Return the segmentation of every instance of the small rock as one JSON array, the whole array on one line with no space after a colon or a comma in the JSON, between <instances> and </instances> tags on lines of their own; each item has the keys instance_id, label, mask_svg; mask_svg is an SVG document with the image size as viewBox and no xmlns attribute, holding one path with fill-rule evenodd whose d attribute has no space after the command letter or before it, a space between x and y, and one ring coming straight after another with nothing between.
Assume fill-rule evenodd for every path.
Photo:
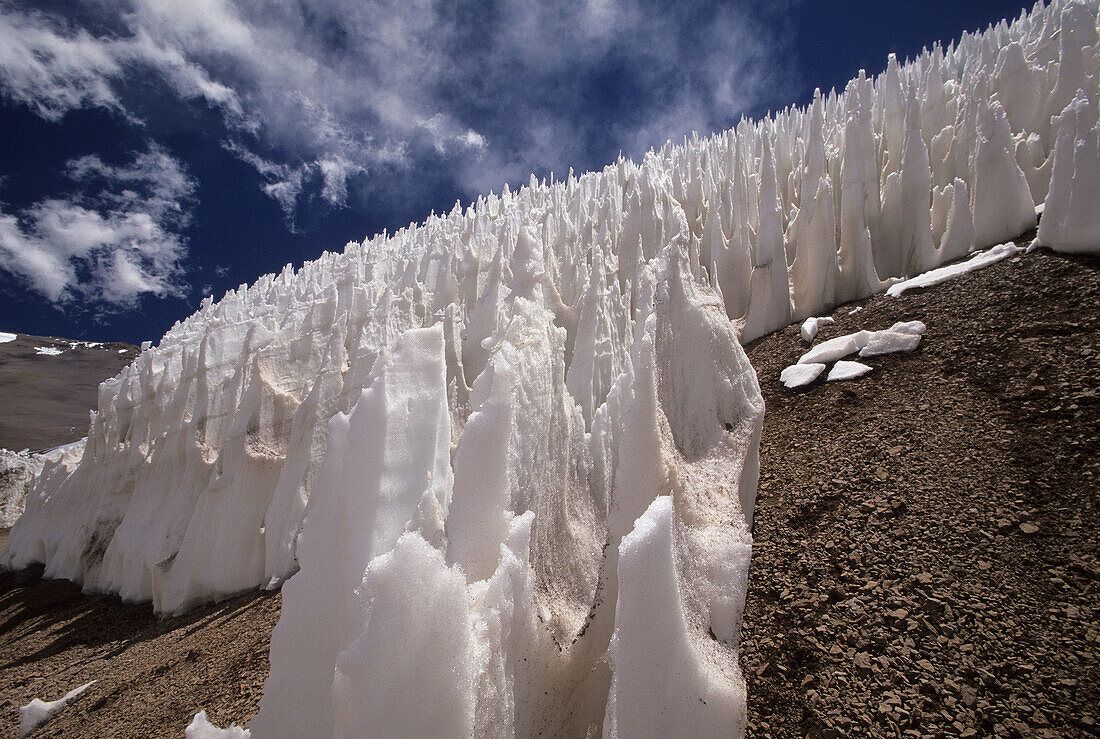
<instances>
[{"instance_id":1,"label":"small rock","mask_svg":"<svg viewBox=\"0 0 1100 739\"><path fill-rule=\"evenodd\" d=\"M871 658L869 654L865 652L857 652L854 657L854 662L857 667L864 670L871 670Z\"/></svg>"},{"instance_id":2,"label":"small rock","mask_svg":"<svg viewBox=\"0 0 1100 739\"><path fill-rule=\"evenodd\" d=\"M1039 531L1039 526L1033 523L1026 522L1019 524L1019 528L1024 534L1029 535L1033 535Z\"/></svg>"}]
</instances>

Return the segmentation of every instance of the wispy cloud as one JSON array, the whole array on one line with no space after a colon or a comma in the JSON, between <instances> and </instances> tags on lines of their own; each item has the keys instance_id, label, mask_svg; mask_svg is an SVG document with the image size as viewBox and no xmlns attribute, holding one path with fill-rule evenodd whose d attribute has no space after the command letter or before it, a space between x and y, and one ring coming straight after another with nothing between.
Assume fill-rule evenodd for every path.
<instances>
[{"instance_id":1,"label":"wispy cloud","mask_svg":"<svg viewBox=\"0 0 1100 739\"><path fill-rule=\"evenodd\" d=\"M427 0L332 0L279 4L223 0L101 0L83 5L84 22L0 5L0 87L5 95L54 121L71 109L95 106L140 122L142 101L128 97L126 83L135 78L159 80L176 98L200 101L220 111L226 124L226 146L259 171L265 191L291 215L306 196L342 207L355 183L367 189L383 186L372 174L426 167L445 171L468 193L523 178L531 171L597 163L619 149L634 156L672 136L725 124L743 109L782 98L788 76L782 28L773 28L778 12L747 2L721 5L693 0L670 4L653 0L460 0L446 3Z\"/></svg>"},{"instance_id":2,"label":"wispy cloud","mask_svg":"<svg viewBox=\"0 0 1100 739\"><path fill-rule=\"evenodd\" d=\"M189 223L191 202L196 185L177 160L155 144L124 166L111 166L92 155L69 161L66 172L77 187L77 192L40 201L15 215L0 211L0 268L25 279L31 288L52 302L64 304L79 300L103 309L132 306L142 295L182 295L184 291L178 280L187 248L179 232Z\"/></svg>"}]
</instances>

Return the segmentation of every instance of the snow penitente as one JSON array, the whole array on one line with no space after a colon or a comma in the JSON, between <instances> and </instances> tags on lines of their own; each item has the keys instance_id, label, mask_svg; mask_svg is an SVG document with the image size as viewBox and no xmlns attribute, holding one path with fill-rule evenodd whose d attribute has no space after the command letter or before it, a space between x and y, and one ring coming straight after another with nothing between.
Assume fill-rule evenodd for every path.
<instances>
[{"instance_id":1,"label":"snow penitente","mask_svg":"<svg viewBox=\"0 0 1100 739\"><path fill-rule=\"evenodd\" d=\"M887 70L767 119L560 182L531 185L323 257L207 303L103 386L82 458L49 465L39 478L4 556L9 567L43 561L47 573L176 613L197 602L287 580L283 617L272 638L272 673L254 729L257 735L385 734L393 721L429 733L623 732L740 731L746 702L736 646L748 570L763 402L741 343L883 288L890 277L912 277L1035 226L1037 201L1047 203L1039 240L1057 250L1095 249L1098 208L1075 187L1097 173L1097 4L1057 3ZM391 700L412 693L416 706Z\"/></svg>"}]
</instances>

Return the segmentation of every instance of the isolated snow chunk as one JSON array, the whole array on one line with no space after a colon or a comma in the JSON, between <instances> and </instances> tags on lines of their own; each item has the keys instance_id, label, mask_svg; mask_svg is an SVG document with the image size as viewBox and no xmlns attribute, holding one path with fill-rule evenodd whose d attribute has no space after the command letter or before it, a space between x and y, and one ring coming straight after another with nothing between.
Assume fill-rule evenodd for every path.
<instances>
[{"instance_id":1,"label":"isolated snow chunk","mask_svg":"<svg viewBox=\"0 0 1100 739\"><path fill-rule=\"evenodd\" d=\"M741 674L730 675L716 669L696 648L681 606L676 560L677 550L672 497L662 495L653 502L619 546L619 585L614 634L609 648L612 676L603 731L607 737L662 736L741 736L745 726L745 686Z\"/></svg>"},{"instance_id":2,"label":"isolated snow chunk","mask_svg":"<svg viewBox=\"0 0 1100 739\"><path fill-rule=\"evenodd\" d=\"M442 326L404 331L392 350L377 359L370 382L349 414L337 414L330 423L329 444L297 546L301 570L283 586L283 610L271 638L271 671L252 730L259 736L330 736L334 730L331 691L337 655L362 633L368 615L354 595L372 558L391 550L417 509L426 490L445 512L450 502L450 419L446 404L446 374Z\"/></svg>"},{"instance_id":3,"label":"isolated snow chunk","mask_svg":"<svg viewBox=\"0 0 1100 739\"><path fill-rule=\"evenodd\" d=\"M826 364L822 363L813 362L811 363L801 363L790 365L783 369L780 375L780 381L787 387L792 389L810 384L819 377L826 367Z\"/></svg>"},{"instance_id":4,"label":"isolated snow chunk","mask_svg":"<svg viewBox=\"0 0 1100 739\"><path fill-rule=\"evenodd\" d=\"M858 362L841 360L835 363L828 373L827 381L836 381L854 379L862 376L868 373L873 369L872 367Z\"/></svg>"},{"instance_id":5,"label":"isolated snow chunk","mask_svg":"<svg viewBox=\"0 0 1100 739\"><path fill-rule=\"evenodd\" d=\"M862 356L868 356L896 351L910 351L919 343L920 337L925 331L925 325L920 321L897 322L888 329L877 331L864 330L836 337L811 348L799 358L798 364L830 363L857 352Z\"/></svg>"},{"instance_id":6,"label":"isolated snow chunk","mask_svg":"<svg viewBox=\"0 0 1100 739\"><path fill-rule=\"evenodd\" d=\"M868 341L871 332L865 331L860 331L854 333L843 335L823 342L813 347L799 358L797 364L829 363L859 351Z\"/></svg>"},{"instance_id":7,"label":"isolated snow chunk","mask_svg":"<svg viewBox=\"0 0 1100 739\"><path fill-rule=\"evenodd\" d=\"M0 344L7 343L15 341L18 337L17 335L12 333L0 332Z\"/></svg>"},{"instance_id":8,"label":"isolated snow chunk","mask_svg":"<svg viewBox=\"0 0 1100 739\"><path fill-rule=\"evenodd\" d=\"M873 332L866 344L859 352L859 357L867 357L897 352L905 352L914 351L921 341L921 334L889 330Z\"/></svg>"},{"instance_id":9,"label":"isolated snow chunk","mask_svg":"<svg viewBox=\"0 0 1100 739\"><path fill-rule=\"evenodd\" d=\"M1053 121L1056 132L1050 188L1038 230L1038 239L1041 244L1057 251L1069 253L1100 253L1100 208L1097 203L1097 194L1100 190L1100 125L1097 121L1096 101L1088 99L1082 90L1078 90L1077 95Z\"/></svg>"},{"instance_id":10,"label":"isolated snow chunk","mask_svg":"<svg viewBox=\"0 0 1100 739\"><path fill-rule=\"evenodd\" d=\"M926 331L926 326L922 321L916 320L902 322L895 322L886 332L916 335L923 335ZM883 332L871 332L874 334Z\"/></svg>"},{"instance_id":11,"label":"isolated snow chunk","mask_svg":"<svg viewBox=\"0 0 1100 739\"><path fill-rule=\"evenodd\" d=\"M220 728L209 721L205 709L195 714L190 724L185 729L185 739L249 739L251 735L249 730L234 724L227 728Z\"/></svg>"},{"instance_id":12,"label":"isolated snow chunk","mask_svg":"<svg viewBox=\"0 0 1100 739\"><path fill-rule=\"evenodd\" d=\"M808 343L812 343L818 333L820 326L833 324L836 321L831 317L809 317L801 324L800 334L803 341Z\"/></svg>"},{"instance_id":13,"label":"isolated snow chunk","mask_svg":"<svg viewBox=\"0 0 1100 739\"><path fill-rule=\"evenodd\" d=\"M63 710L73 701L97 682L93 680L70 691L58 700L46 702L36 698L29 703L19 708L20 718L19 732L21 737L28 736Z\"/></svg>"},{"instance_id":14,"label":"isolated snow chunk","mask_svg":"<svg viewBox=\"0 0 1100 739\"><path fill-rule=\"evenodd\" d=\"M1008 242L977 253L966 261L934 269L910 279L896 283L888 288L886 294L892 297L898 297L908 290L915 288L923 288L937 285L964 274L984 268L1023 251L1012 243Z\"/></svg>"}]
</instances>

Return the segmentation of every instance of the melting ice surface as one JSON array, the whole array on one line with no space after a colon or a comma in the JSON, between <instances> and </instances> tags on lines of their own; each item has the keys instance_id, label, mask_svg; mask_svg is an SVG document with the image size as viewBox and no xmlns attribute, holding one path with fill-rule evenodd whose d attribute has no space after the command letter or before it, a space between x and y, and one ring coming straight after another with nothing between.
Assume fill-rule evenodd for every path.
<instances>
[{"instance_id":1,"label":"melting ice surface","mask_svg":"<svg viewBox=\"0 0 1100 739\"><path fill-rule=\"evenodd\" d=\"M559 182L536 182L335 253L209 301L101 387L84 449L44 465L3 557L8 567L44 562L47 572L172 613L257 586L287 583L255 736L431 734L742 733L746 698L736 648L747 581L763 402L741 344L1007 239L1036 225L1036 203L1045 203L1039 241L1055 249L1095 252L1100 245L1098 87L1097 0L1050 5L887 69L767 119ZM880 350L920 338L898 330ZM852 351L877 347L867 335Z\"/></svg>"}]
</instances>

